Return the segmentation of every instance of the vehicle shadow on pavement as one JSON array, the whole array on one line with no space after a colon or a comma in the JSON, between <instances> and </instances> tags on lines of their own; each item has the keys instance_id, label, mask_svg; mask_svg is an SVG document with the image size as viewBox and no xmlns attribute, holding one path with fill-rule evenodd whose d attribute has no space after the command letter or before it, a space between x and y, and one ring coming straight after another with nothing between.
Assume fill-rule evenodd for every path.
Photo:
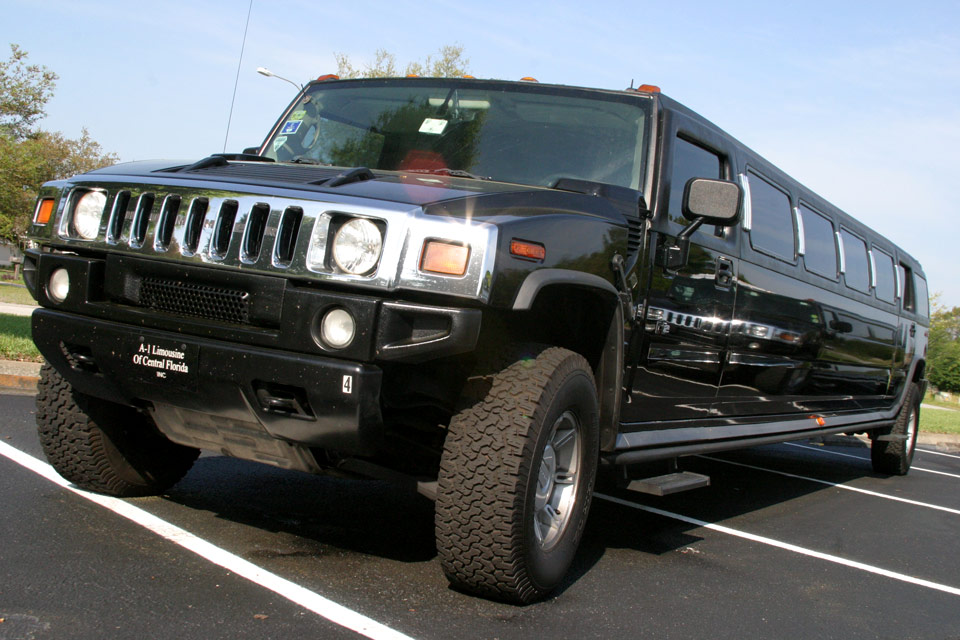
<instances>
[{"instance_id":1,"label":"vehicle shadow on pavement","mask_svg":"<svg viewBox=\"0 0 960 640\"><path fill-rule=\"evenodd\" d=\"M322 555L328 547L409 563L431 563L435 557L433 503L411 491L386 482L314 476L227 457L201 456L190 474L164 495L166 499L191 509L207 512L218 518L270 532L288 534L305 543L303 555ZM832 491L829 486L699 457L683 459L681 467L711 476L712 486L663 498L620 490L607 492L627 500L711 522L719 522L786 503L820 491ZM558 596L591 572L611 548L636 551L638 564L689 548L703 538L690 532L694 525L595 498L580 548L567 576L554 595ZM715 457L764 468L841 483L865 478L886 479L870 470L870 462L826 456L819 452L776 445L720 454ZM841 451L869 458L869 451L862 443L852 442Z\"/></svg>"},{"instance_id":2,"label":"vehicle shadow on pavement","mask_svg":"<svg viewBox=\"0 0 960 640\"><path fill-rule=\"evenodd\" d=\"M165 494L164 498L192 509L210 512L216 517L275 533L287 533L319 544L405 562L420 562L432 559L436 554L433 538L433 504L424 497L389 483L371 480L351 480L306 474L227 457L207 456L200 458L187 476Z\"/></svg>"}]
</instances>

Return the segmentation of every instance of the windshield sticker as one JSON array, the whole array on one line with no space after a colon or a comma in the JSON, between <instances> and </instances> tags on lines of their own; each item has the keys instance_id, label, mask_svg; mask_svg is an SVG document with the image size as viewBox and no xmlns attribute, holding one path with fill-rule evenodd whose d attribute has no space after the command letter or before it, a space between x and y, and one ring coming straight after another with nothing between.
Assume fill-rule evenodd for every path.
<instances>
[{"instance_id":1,"label":"windshield sticker","mask_svg":"<svg viewBox=\"0 0 960 640\"><path fill-rule=\"evenodd\" d=\"M281 132L283 134L295 134L299 128L302 123L302 120L291 120L286 122Z\"/></svg>"},{"instance_id":2,"label":"windshield sticker","mask_svg":"<svg viewBox=\"0 0 960 640\"><path fill-rule=\"evenodd\" d=\"M418 132L423 133L437 135L442 134L448 124L448 120L429 118L425 118Z\"/></svg>"},{"instance_id":3,"label":"windshield sticker","mask_svg":"<svg viewBox=\"0 0 960 640\"><path fill-rule=\"evenodd\" d=\"M273 150L276 151L285 144L287 140L287 136L278 136L273 143Z\"/></svg>"},{"instance_id":4,"label":"windshield sticker","mask_svg":"<svg viewBox=\"0 0 960 640\"><path fill-rule=\"evenodd\" d=\"M293 112L290 116L289 120L291 121L300 120L304 120L306 117L306 110L299 110Z\"/></svg>"}]
</instances>

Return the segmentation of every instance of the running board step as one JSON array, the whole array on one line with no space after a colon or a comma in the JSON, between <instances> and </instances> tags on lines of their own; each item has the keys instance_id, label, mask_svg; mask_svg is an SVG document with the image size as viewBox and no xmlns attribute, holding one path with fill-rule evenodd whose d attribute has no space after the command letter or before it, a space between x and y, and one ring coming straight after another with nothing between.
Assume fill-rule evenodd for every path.
<instances>
[{"instance_id":1,"label":"running board step","mask_svg":"<svg viewBox=\"0 0 960 640\"><path fill-rule=\"evenodd\" d=\"M905 442L908 438L908 434L887 434L875 437L874 440L878 441L893 442Z\"/></svg>"},{"instance_id":2,"label":"running board step","mask_svg":"<svg viewBox=\"0 0 960 640\"><path fill-rule=\"evenodd\" d=\"M703 487L710 485L710 478L705 475L689 472L677 472L659 476L634 480L627 486L628 490L659 496L663 496L671 494Z\"/></svg>"}]
</instances>

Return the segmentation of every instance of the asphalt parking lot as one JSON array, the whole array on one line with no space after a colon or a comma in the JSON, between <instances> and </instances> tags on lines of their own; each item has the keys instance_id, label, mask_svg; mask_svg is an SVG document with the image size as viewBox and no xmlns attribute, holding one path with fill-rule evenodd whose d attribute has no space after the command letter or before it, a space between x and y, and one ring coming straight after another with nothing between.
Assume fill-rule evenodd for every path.
<instances>
[{"instance_id":1,"label":"asphalt parking lot","mask_svg":"<svg viewBox=\"0 0 960 640\"><path fill-rule=\"evenodd\" d=\"M50 474L35 438L32 396L0 396L0 638L321 638L561 638L628 637L673 638L960 638L960 454L920 449L909 477L891 478L873 475L865 447L802 443L769 446L684 461L685 468L712 476L711 487L660 499L626 492L596 498L581 550L563 590L548 601L522 608L490 602L451 591L440 571L433 546L432 505L420 496L402 493L385 484L315 477L216 456L203 456L185 479L162 497L119 501L77 493Z\"/></svg>"}]
</instances>

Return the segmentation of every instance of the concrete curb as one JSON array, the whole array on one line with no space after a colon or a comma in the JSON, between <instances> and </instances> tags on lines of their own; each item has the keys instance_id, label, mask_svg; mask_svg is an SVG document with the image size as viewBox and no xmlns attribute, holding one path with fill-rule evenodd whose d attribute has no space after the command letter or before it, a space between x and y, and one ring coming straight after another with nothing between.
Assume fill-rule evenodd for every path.
<instances>
[{"instance_id":1,"label":"concrete curb","mask_svg":"<svg viewBox=\"0 0 960 640\"><path fill-rule=\"evenodd\" d=\"M0 360L0 390L24 393L36 393L41 363Z\"/></svg>"},{"instance_id":2,"label":"concrete curb","mask_svg":"<svg viewBox=\"0 0 960 640\"><path fill-rule=\"evenodd\" d=\"M35 376L23 376L4 374L0 374L0 390L8 391L32 393L36 393L37 389L37 385L39 378Z\"/></svg>"}]
</instances>

